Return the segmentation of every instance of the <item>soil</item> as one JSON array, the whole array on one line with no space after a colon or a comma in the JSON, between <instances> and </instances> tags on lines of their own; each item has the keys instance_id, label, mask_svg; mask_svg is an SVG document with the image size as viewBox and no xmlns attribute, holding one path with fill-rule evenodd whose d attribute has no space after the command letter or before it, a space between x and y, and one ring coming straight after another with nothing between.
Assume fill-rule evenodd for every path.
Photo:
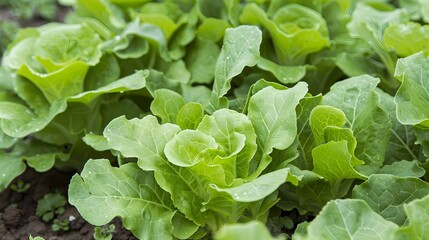
<instances>
[{"instance_id":1,"label":"soil","mask_svg":"<svg viewBox=\"0 0 429 240\"><path fill-rule=\"evenodd\" d=\"M69 226L71 230L65 231L58 231L56 232L51 229L52 221L46 223L40 217L35 215L38 200L44 196L45 194L58 191L67 197L67 188L72 174L54 170L44 173L38 173L31 169L29 169L15 181L22 180L26 183L30 183L30 188L24 193L19 193L8 188L0 194L0 240L28 240L30 235L42 237L47 240L85 240L93 239L94 226L85 221L74 207L68 204L65 207L65 211L56 218L62 220L67 219L71 220ZM116 219L112 222L117 226L112 239L127 240L132 240L136 239L129 231L123 228L120 219Z\"/></svg>"}]
</instances>

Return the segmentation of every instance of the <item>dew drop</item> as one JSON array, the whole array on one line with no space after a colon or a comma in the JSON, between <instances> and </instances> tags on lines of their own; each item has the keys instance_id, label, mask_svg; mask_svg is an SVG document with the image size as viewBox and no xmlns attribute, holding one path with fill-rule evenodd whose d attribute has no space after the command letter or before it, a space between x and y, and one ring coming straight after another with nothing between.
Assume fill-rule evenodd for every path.
<instances>
[{"instance_id":1,"label":"dew drop","mask_svg":"<svg viewBox=\"0 0 429 240\"><path fill-rule=\"evenodd\" d=\"M114 40L118 41L122 38L118 35L116 35L114 38Z\"/></svg>"},{"instance_id":2,"label":"dew drop","mask_svg":"<svg viewBox=\"0 0 429 240\"><path fill-rule=\"evenodd\" d=\"M1 175L4 177L7 175L4 173Z\"/></svg>"}]
</instances>

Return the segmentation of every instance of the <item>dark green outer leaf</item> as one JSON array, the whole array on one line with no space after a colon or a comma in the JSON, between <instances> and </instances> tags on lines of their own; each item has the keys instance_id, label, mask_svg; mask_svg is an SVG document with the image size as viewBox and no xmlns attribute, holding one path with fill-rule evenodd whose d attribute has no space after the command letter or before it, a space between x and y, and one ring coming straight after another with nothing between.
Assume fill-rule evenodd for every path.
<instances>
[{"instance_id":1,"label":"dark green outer leaf","mask_svg":"<svg viewBox=\"0 0 429 240\"><path fill-rule=\"evenodd\" d=\"M412 177L403 178L392 175L379 174L375 174L370 176L367 181L357 186L353 190L353 198L356 198L365 200L371 208L385 218L399 225L403 225L406 221L406 217L403 205L415 199L421 198L429 194L429 183L428 183L417 178L410 178Z\"/></svg>"}]
</instances>

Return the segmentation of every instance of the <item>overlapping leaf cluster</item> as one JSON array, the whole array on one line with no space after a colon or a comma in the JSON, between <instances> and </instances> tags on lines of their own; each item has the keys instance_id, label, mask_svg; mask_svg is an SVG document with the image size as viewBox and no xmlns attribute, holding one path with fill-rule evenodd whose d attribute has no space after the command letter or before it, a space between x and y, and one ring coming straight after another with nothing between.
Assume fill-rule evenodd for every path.
<instances>
[{"instance_id":1,"label":"overlapping leaf cluster","mask_svg":"<svg viewBox=\"0 0 429 240\"><path fill-rule=\"evenodd\" d=\"M72 178L69 190L69 200L87 221L95 225L105 225L115 217L121 217L125 227L140 239L197 239L211 237L218 239L267 239L271 237L264 224L274 233L280 228L272 222L288 221L286 217L300 215L286 230L297 239L419 239L425 236L429 205L429 184L426 177L429 135L429 69L428 9L424 1L370 1L329 0L325 1L260 0L256 1L167 0L163 1L129 0L78 0L70 2L77 10L68 17L68 24L53 23L37 28L22 29L4 54L0 71L0 191L29 166L39 171L47 171L53 167L83 170Z\"/></svg>"}]
</instances>

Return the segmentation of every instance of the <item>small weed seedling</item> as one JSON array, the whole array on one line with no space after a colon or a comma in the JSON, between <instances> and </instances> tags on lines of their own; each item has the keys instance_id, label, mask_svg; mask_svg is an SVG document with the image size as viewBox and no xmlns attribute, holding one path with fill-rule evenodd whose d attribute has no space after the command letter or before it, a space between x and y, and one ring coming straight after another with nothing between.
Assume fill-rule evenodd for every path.
<instances>
[{"instance_id":1,"label":"small weed seedling","mask_svg":"<svg viewBox=\"0 0 429 240\"><path fill-rule=\"evenodd\" d=\"M111 240L113 236L112 236L115 231L115 225L113 224L109 224L111 225L106 225L99 227L95 227L93 236L95 240Z\"/></svg>"},{"instance_id":2,"label":"small weed seedling","mask_svg":"<svg viewBox=\"0 0 429 240\"><path fill-rule=\"evenodd\" d=\"M67 202L66 198L62 195L59 193L49 193L43 196L43 198L38 200L37 208L36 211L36 215L42 218L43 221L48 222L53 219L54 219L56 215L62 214L64 211L64 207Z\"/></svg>"},{"instance_id":3,"label":"small weed seedling","mask_svg":"<svg viewBox=\"0 0 429 240\"><path fill-rule=\"evenodd\" d=\"M46 240L43 238L38 236L36 237L32 237L30 234L29 239L30 240Z\"/></svg>"},{"instance_id":4,"label":"small weed seedling","mask_svg":"<svg viewBox=\"0 0 429 240\"><path fill-rule=\"evenodd\" d=\"M31 184L29 183L24 182L23 180L18 180L18 181L10 186L10 189L16 192L21 193L26 193L27 191L31 186Z\"/></svg>"},{"instance_id":5,"label":"small weed seedling","mask_svg":"<svg viewBox=\"0 0 429 240\"><path fill-rule=\"evenodd\" d=\"M69 225L70 223L68 219L61 220L59 219L54 219L53 223L51 227L52 230L55 231L68 231L70 229Z\"/></svg>"}]
</instances>

